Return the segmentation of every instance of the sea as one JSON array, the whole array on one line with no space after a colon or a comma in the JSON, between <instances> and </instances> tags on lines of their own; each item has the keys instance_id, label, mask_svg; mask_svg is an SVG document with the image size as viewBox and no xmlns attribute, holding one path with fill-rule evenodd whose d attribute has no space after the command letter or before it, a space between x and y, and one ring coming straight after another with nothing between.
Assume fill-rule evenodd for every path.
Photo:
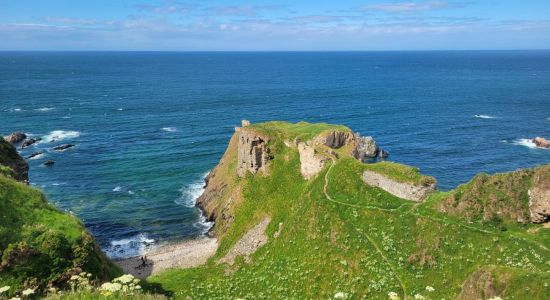
<instances>
[{"instance_id":1,"label":"sea","mask_svg":"<svg viewBox=\"0 0 550 300\"><path fill-rule=\"evenodd\" d=\"M364 135L373 136L380 146L390 153L390 160L419 167L421 172L437 177L439 189L447 190L465 182L479 172L504 172L550 163L550 150L536 148L530 140L537 136L550 137L550 51L428 51L424 52L0 52L0 133L6 135L17 130L42 139L39 143L20 151L24 157L41 150L43 154L30 158L30 183L44 191L50 202L80 218L110 257L121 258L137 255L160 245L198 237L206 232L211 226L194 206L195 200L203 191L203 179L219 160L235 127L245 118L253 123L273 120L319 122L343 124ZM64 151L53 151L52 147L68 143L76 146ZM49 167L42 165L48 159L56 163Z\"/></svg>"}]
</instances>

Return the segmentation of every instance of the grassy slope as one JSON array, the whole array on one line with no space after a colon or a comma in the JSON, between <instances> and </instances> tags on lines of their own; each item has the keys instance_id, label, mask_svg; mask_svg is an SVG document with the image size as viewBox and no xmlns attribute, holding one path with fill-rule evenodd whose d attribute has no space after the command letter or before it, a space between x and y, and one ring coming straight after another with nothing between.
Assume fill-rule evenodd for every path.
<instances>
[{"instance_id":1,"label":"grassy slope","mask_svg":"<svg viewBox=\"0 0 550 300\"><path fill-rule=\"evenodd\" d=\"M0 267L0 286L10 285L12 292L25 287L44 287L50 281L54 281L69 269L74 268L81 268L92 273L100 279L106 279L120 272L99 250L92 237L77 218L61 212L47 202L43 194L38 190L0 175L0 254L2 254L2 267ZM28 255L21 255L22 249L26 249ZM13 257L11 263L9 257Z\"/></svg>"},{"instance_id":2,"label":"grassy slope","mask_svg":"<svg viewBox=\"0 0 550 300\"><path fill-rule=\"evenodd\" d=\"M283 140L299 137L306 140L329 128L328 124L291 124L279 122L272 122L252 126L271 136L270 145L275 156L269 177L249 176L240 182L243 188L243 200L234 205L235 221L221 236L221 245L215 257L205 266L193 269L168 271L151 279L182 298L190 296L194 299L215 298L233 299L238 297L250 299L269 298L311 299L330 298L337 292L345 292L354 298L387 299L387 293L392 291L410 296L419 293L433 299L452 299L460 293L462 284L470 274L479 269L489 268L506 279L506 298L523 300L526 294L532 299L543 299L550 289L545 283L550 282L549 243L519 228L505 232L489 225L469 224L457 217L447 216L431 208L437 202L445 198L450 193L434 193L426 204L417 205L395 197L379 189L365 186L359 177L364 168L371 168L343 155L309 183L300 176L297 149L284 146ZM233 269L214 263L242 236L266 215L270 215L272 220L268 228L269 242L252 256L254 262L247 264L241 259ZM282 222L284 228L278 238L272 236ZM427 285L435 287L435 292L425 292ZM537 235L548 235L548 229L538 231ZM395 168L390 168L387 176L394 174Z\"/></svg>"}]
</instances>

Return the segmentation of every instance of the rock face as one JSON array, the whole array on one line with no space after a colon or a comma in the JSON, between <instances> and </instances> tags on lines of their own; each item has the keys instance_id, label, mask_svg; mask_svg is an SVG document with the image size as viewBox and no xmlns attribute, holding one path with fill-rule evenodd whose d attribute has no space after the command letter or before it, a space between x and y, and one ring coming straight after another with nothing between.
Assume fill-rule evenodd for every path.
<instances>
[{"instance_id":1,"label":"rock face","mask_svg":"<svg viewBox=\"0 0 550 300\"><path fill-rule=\"evenodd\" d=\"M321 171L324 166L325 162L327 158L321 156L316 153L314 146L310 146L305 143L299 143L298 148L300 159L300 168L302 176L307 180L308 180L314 177Z\"/></svg>"},{"instance_id":2,"label":"rock face","mask_svg":"<svg viewBox=\"0 0 550 300\"><path fill-rule=\"evenodd\" d=\"M530 221L537 223L550 222L550 165L544 167L537 170L533 176L533 183L532 187L528 190L529 200Z\"/></svg>"},{"instance_id":3,"label":"rock face","mask_svg":"<svg viewBox=\"0 0 550 300\"><path fill-rule=\"evenodd\" d=\"M236 128L238 136L238 153L237 172L238 176L243 177L249 172L253 174L259 173L263 174L267 174L269 161L270 161L269 149L267 145L269 140L267 137L263 136L256 132L245 127L241 128Z\"/></svg>"},{"instance_id":4,"label":"rock face","mask_svg":"<svg viewBox=\"0 0 550 300\"><path fill-rule=\"evenodd\" d=\"M271 220L269 217L265 217L261 222L247 232L228 252L225 256L218 261L218 263L226 263L230 265L233 265L237 256L244 256L245 262L250 263L251 261L250 255L254 253L258 249L267 243L268 238L265 232Z\"/></svg>"},{"instance_id":5,"label":"rock face","mask_svg":"<svg viewBox=\"0 0 550 300\"><path fill-rule=\"evenodd\" d=\"M370 136L363 137L358 133L354 133L350 131L330 131L316 137L313 141L313 145L323 145L335 149L340 148L344 146L351 145L352 150L351 151L352 156L363 162L379 157L380 158L386 158L390 155L386 151L378 147L378 146L374 139Z\"/></svg>"},{"instance_id":6,"label":"rock face","mask_svg":"<svg viewBox=\"0 0 550 300\"><path fill-rule=\"evenodd\" d=\"M28 175L29 167L26 161L19 155L14 147L8 142L1 137L0 138L0 165L8 167L11 169L13 178L19 181L28 182Z\"/></svg>"},{"instance_id":7,"label":"rock face","mask_svg":"<svg viewBox=\"0 0 550 300\"><path fill-rule=\"evenodd\" d=\"M5 139L6 141L11 144L16 144L21 142L27 137L25 133L21 132L15 132L5 137Z\"/></svg>"},{"instance_id":8,"label":"rock face","mask_svg":"<svg viewBox=\"0 0 550 300\"><path fill-rule=\"evenodd\" d=\"M544 138L540 137L537 137L532 140L532 141L537 147L544 148L550 148L550 140L548 140Z\"/></svg>"},{"instance_id":9,"label":"rock face","mask_svg":"<svg viewBox=\"0 0 550 300\"><path fill-rule=\"evenodd\" d=\"M412 201L419 202L423 201L429 193L435 190L435 186L434 184L427 186L419 186L409 183L399 182L385 176L381 174L371 171L365 171L363 174L362 179L369 185L381 188L389 193L401 198Z\"/></svg>"},{"instance_id":10,"label":"rock face","mask_svg":"<svg viewBox=\"0 0 550 300\"><path fill-rule=\"evenodd\" d=\"M317 136L314 140L314 144L327 146L331 148L336 149L349 144L355 139L353 133L344 131L331 131L327 133Z\"/></svg>"},{"instance_id":11,"label":"rock face","mask_svg":"<svg viewBox=\"0 0 550 300\"><path fill-rule=\"evenodd\" d=\"M374 139L370 136L362 137L357 134L355 138L356 146L352 153L354 157L362 161L372 158L376 158L380 154L380 150Z\"/></svg>"}]
</instances>

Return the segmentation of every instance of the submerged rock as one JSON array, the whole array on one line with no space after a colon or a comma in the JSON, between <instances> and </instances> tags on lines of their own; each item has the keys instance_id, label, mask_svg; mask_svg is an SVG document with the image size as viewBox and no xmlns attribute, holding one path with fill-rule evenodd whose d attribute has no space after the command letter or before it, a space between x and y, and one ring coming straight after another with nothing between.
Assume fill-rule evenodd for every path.
<instances>
[{"instance_id":1,"label":"submerged rock","mask_svg":"<svg viewBox=\"0 0 550 300\"><path fill-rule=\"evenodd\" d=\"M37 151L39 152L35 152L30 155L25 158L27 159L31 159L35 157L44 153L43 151Z\"/></svg>"},{"instance_id":2,"label":"submerged rock","mask_svg":"<svg viewBox=\"0 0 550 300\"><path fill-rule=\"evenodd\" d=\"M65 144L63 145L57 146L53 148L53 149L57 151L61 151L71 148L75 146L74 144Z\"/></svg>"},{"instance_id":3,"label":"submerged rock","mask_svg":"<svg viewBox=\"0 0 550 300\"><path fill-rule=\"evenodd\" d=\"M55 161L51 160L46 160L48 161L44 162L44 165L47 166L51 166L55 164Z\"/></svg>"},{"instance_id":4,"label":"submerged rock","mask_svg":"<svg viewBox=\"0 0 550 300\"><path fill-rule=\"evenodd\" d=\"M21 132L15 132L5 137L5 140L12 145L15 144L22 142L27 136L25 133Z\"/></svg>"},{"instance_id":5,"label":"submerged rock","mask_svg":"<svg viewBox=\"0 0 550 300\"><path fill-rule=\"evenodd\" d=\"M30 146L41 140L41 138L28 138L30 139L26 139L21 145L20 148L25 148Z\"/></svg>"},{"instance_id":6,"label":"submerged rock","mask_svg":"<svg viewBox=\"0 0 550 300\"><path fill-rule=\"evenodd\" d=\"M542 137L537 137L532 140L532 141L537 147L542 148L550 148L550 140L548 140Z\"/></svg>"}]
</instances>

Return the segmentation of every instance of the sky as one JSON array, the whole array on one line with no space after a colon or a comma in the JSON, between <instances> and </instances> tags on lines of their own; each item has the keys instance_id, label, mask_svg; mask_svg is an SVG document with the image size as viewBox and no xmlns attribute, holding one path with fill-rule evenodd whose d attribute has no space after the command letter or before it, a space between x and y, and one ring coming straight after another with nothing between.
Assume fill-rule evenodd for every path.
<instances>
[{"instance_id":1,"label":"sky","mask_svg":"<svg viewBox=\"0 0 550 300\"><path fill-rule=\"evenodd\" d=\"M0 50L52 50L183 51L351 51L374 50L449 50L514 49L550 49L550 0L457 0L353 0L325 1L321 0L287 1L264 0L250 1L205 0L201 1L145 0L0 0Z\"/></svg>"}]
</instances>

